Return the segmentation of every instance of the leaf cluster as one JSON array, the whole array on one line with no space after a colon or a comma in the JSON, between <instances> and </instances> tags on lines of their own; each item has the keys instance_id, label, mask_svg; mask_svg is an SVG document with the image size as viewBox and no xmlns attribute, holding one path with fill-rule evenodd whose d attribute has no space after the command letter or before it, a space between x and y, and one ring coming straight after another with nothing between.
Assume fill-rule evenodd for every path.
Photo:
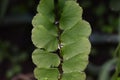
<instances>
[{"instance_id":1,"label":"leaf cluster","mask_svg":"<svg viewBox=\"0 0 120 80\"><path fill-rule=\"evenodd\" d=\"M90 24L86 21L82 19L82 8L73 0L56 0L58 1L52 0L41 0L37 8L37 12L38 12L34 17L32 21L33 27L34 27L32 31L32 38L33 44L38 48L34 50L32 56L33 61L37 67L36 67L34 71L35 77L39 80L85 80L86 77L84 71L88 63L88 57L90 50L90 48L91 46L88 38L91 32Z\"/></svg>"}]
</instances>

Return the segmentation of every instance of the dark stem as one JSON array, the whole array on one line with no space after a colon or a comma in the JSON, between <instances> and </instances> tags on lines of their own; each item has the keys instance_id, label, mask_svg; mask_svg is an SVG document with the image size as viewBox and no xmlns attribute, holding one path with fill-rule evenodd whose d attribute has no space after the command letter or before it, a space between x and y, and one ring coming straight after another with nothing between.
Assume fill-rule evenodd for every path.
<instances>
[{"instance_id":1,"label":"dark stem","mask_svg":"<svg viewBox=\"0 0 120 80\"><path fill-rule=\"evenodd\" d=\"M59 40L58 49L59 47L58 51L58 55L60 59L60 63L58 67L60 74L60 76L58 80L61 80L63 72L62 65L63 61L63 57L61 55L61 42L60 37L61 33L60 35L61 29L60 31L58 26L58 42Z\"/></svg>"},{"instance_id":2,"label":"dark stem","mask_svg":"<svg viewBox=\"0 0 120 80\"><path fill-rule=\"evenodd\" d=\"M61 55L61 36L60 38L62 31L59 26L59 21L60 17L59 13L58 9L59 11L58 4L58 0L54 0L55 8L55 25L57 26L58 34L58 38L57 36L59 44L58 45L58 49L57 53L60 59L60 63L58 67L59 73L60 71L60 76L58 80L61 80L63 72L62 68L63 58Z\"/></svg>"}]
</instances>

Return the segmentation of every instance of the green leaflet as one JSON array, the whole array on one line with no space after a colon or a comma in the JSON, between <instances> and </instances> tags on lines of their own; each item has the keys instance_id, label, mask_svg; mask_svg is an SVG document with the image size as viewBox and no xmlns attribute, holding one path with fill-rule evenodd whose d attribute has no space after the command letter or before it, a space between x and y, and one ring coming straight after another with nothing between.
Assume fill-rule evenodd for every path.
<instances>
[{"instance_id":1,"label":"green leaflet","mask_svg":"<svg viewBox=\"0 0 120 80\"><path fill-rule=\"evenodd\" d=\"M74 72L70 73L64 73L62 79L60 80L85 80L86 77L84 73L80 72Z\"/></svg>"},{"instance_id":2,"label":"green leaflet","mask_svg":"<svg viewBox=\"0 0 120 80\"><path fill-rule=\"evenodd\" d=\"M51 53L38 49L36 49L33 53L32 57L33 61L37 66L37 67L42 68L47 68L56 67L60 64L60 60L58 56L55 54Z\"/></svg>"},{"instance_id":3,"label":"green leaflet","mask_svg":"<svg viewBox=\"0 0 120 80\"><path fill-rule=\"evenodd\" d=\"M39 48L43 48L47 50L48 51L53 51L57 50L58 45L58 41L56 37L57 36L55 36L51 34L50 33L48 30L41 25L34 27L32 31L32 40L35 46Z\"/></svg>"},{"instance_id":4,"label":"green leaflet","mask_svg":"<svg viewBox=\"0 0 120 80\"><path fill-rule=\"evenodd\" d=\"M58 72L57 68L51 69L37 68L34 70L35 76L38 80L58 80L59 74L59 70Z\"/></svg>"},{"instance_id":5,"label":"green leaflet","mask_svg":"<svg viewBox=\"0 0 120 80\"><path fill-rule=\"evenodd\" d=\"M66 29L70 29L72 27L79 21L82 19L82 10L80 6L79 7L79 3L78 5L75 1L66 1L64 6L63 11L61 15L60 22L60 28L64 30Z\"/></svg>"},{"instance_id":6,"label":"green leaflet","mask_svg":"<svg viewBox=\"0 0 120 80\"><path fill-rule=\"evenodd\" d=\"M76 41L81 39L81 37L87 37L85 38L89 37L90 33L91 33L91 29L89 23L83 20L80 20L79 22L70 29L64 31L61 36L61 40L63 44L68 44L73 42L77 42ZM87 32L86 33L86 31L87 31Z\"/></svg>"},{"instance_id":7,"label":"green leaflet","mask_svg":"<svg viewBox=\"0 0 120 80\"><path fill-rule=\"evenodd\" d=\"M48 17L49 20L53 22L55 21L54 8L54 0L41 0L40 3L37 8L38 13L44 14L47 18Z\"/></svg>"},{"instance_id":8,"label":"green leaflet","mask_svg":"<svg viewBox=\"0 0 120 80\"><path fill-rule=\"evenodd\" d=\"M88 55L90 51L90 44L88 39L86 38L81 38L81 39L77 41L67 45L64 45L62 48L62 53L61 53L63 56L64 60L67 60L79 54L84 53L84 55L88 56Z\"/></svg>"},{"instance_id":9,"label":"green leaflet","mask_svg":"<svg viewBox=\"0 0 120 80\"><path fill-rule=\"evenodd\" d=\"M82 19L82 8L76 2L76 0L58 0L58 3L55 2L55 0L41 0L40 4L38 6L37 10L38 12L34 18L33 17L32 23L34 27L32 31L32 38L33 44L38 48L34 50L32 56L33 61L36 66L34 72L36 79L41 80L85 80L86 76L84 72L85 69L88 63L88 54L89 56L91 46L89 41L88 38L91 32L90 24L86 21Z\"/></svg>"},{"instance_id":10,"label":"green leaflet","mask_svg":"<svg viewBox=\"0 0 120 80\"><path fill-rule=\"evenodd\" d=\"M49 20L50 19L40 13L37 13L36 16L35 15L32 21L33 27L38 27L38 25L43 25L48 31L49 29L49 32L53 35L57 36L57 28L54 24L54 23Z\"/></svg>"},{"instance_id":11,"label":"green leaflet","mask_svg":"<svg viewBox=\"0 0 120 80\"><path fill-rule=\"evenodd\" d=\"M63 65L63 69L64 73L77 72L83 72L87 65L88 61L88 56L85 55L85 53L81 53L81 54L75 56L67 60L63 61L64 62Z\"/></svg>"}]
</instances>

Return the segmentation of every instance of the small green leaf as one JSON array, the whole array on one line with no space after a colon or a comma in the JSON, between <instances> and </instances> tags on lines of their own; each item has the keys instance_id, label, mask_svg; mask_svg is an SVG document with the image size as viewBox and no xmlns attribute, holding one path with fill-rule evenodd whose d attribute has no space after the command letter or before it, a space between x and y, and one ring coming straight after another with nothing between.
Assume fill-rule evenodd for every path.
<instances>
[{"instance_id":1,"label":"small green leaf","mask_svg":"<svg viewBox=\"0 0 120 80\"><path fill-rule=\"evenodd\" d=\"M54 68L48 69L40 68L36 68L34 71L34 73L35 77L39 80L58 80L59 74L59 72L57 68L52 69Z\"/></svg>"},{"instance_id":2,"label":"small green leaf","mask_svg":"<svg viewBox=\"0 0 120 80\"><path fill-rule=\"evenodd\" d=\"M39 68L47 68L54 67L58 67L60 63L60 59L59 58L56 54L47 52L39 49L37 49L33 52L32 57L33 61L37 66Z\"/></svg>"},{"instance_id":3,"label":"small green leaf","mask_svg":"<svg viewBox=\"0 0 120 80\"><path fill-rule=\"evenodd\" d=\"M89 40L86 38L81 38L81 39L70 44L66 45L65 44L62 48L62 53L64 60L67 60L81 53L87 54L88 55L90 51L90 47L91 47Z\"/></svg>"},{"instance_id":4,"label":"small green leaf","mask_svg":"<svg viewBox=\"0 0 120 80\"><path fill-rule=\"evenodd\" d=\"M54 8L54 0L41 0L40 3L37 8L38 13L40 13L44 15L49 18L49 21L50 19L53 23L55 21Z\"/></svg>"},{"instance_id":5,"label":"small green leaf","mask_svg":"<svg viewBox=\"0 0 120 80\"><path fill-rule=\"evenodd\" d=\"M60 22L60 28L64 30L66 29L70 29L72 27L79 21L82 19L82 8L78 5L80 4L78 4L74 1L66 1L64 6L63 11L61 15Z\"/></svg>"},{"instance_id":6,"label":"small green leaf","mask_svg":"<svg viewBox=\"0 0 120 80\"><path fill-rule=\"evenodd\" d=\"M88 55L84 53L82 53L80 54L75 56L67 60L63 61L64 62L62 66L63 66L63 69L64 73L77 72L83 72L86 67L88 63Z\"/></svg>"},{"instance_id":7,"label":"small green leaf","mask_svg":"<svg viewBox=\"0 0 120 80\"><path fill-rule=\"evenodd\" d=\"M32 23L34 27L39 27L37 26L42 25L48 30L49 30L50 33L54 35L57 35L57 28L54 24L53 22L52 22L46 17L40 13L38 13L37 15L36 13L36 17L35 15L32 21Z\"/></svg>"},{"instance_id":8,"label":"small green leaf","mask_svg":"<svg viewBox=\"0 0 120 80\"><path fill-rule=\"evenodd\" d=\"M51 35L49 31L41 25L34 27L32 31L32 40L35 46L39 48L43 48L47 50L48 51L53 51L57 50L58 46L58 43L57 36Z\"/></svg>"},{"instance_id":9,"label":"small green leaf","mask_svg":"<svg viewBox=\"0 0 120 80\"><path fill-rule=\"evenodd\" d=\"M71 73L64 73L62 79L60 80L85 80L86 78L86 77L85 73L81 72L73 72Z\"/></svg>"},{"instance_id":10,"label":"small green leaf","mask_svg":"<svg viewBox=\"0 0 120 80\"><path fill-rule=\"evenodd\" d=\"M58 0L59 5L58 3L58 5L61 12L62 11L65 3L67 1L78 1L76 0Z\"/></svg>"},{"instance_id":11,"label":"small green leaf","mask_svg":"<svg viewBox=\"0 0 120 80\"><path fill-rule=\"evenodd\" d=\"M115 59L113 59L105 63L102 67L98 80L117 80L114 78L115 76L110 79L110 72L111 68L115 63L116 65L116 61L118 60Z\"/></svg>"},{"instance_id":12,"label":"small green leaf","mask_svg":"<svg viewBox=\"0 0 120 80\"><path fill-rule=\"evenodd\" d=\"M87 22L83 20L82 20L78 22L75 26L70 29L64 31L61 36L61 40L63 44L68 44L81 38L82 37L87 37L85 38L89 37L89 36L91 32L90 24Z\"/></svg>"}]
</instances>

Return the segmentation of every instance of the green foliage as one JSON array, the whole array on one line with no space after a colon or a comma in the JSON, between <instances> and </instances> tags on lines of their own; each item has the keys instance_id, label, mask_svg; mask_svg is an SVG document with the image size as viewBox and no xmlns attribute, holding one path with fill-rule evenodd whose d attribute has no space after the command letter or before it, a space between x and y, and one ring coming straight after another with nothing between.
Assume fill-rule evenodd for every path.
<instances>
[{"instance_id":1,"label":"green foliage","mask_svg":"<svg viewBox=\"0 0 120 80\"><path fill-rule=\"evenodd\" d=\"M37 46L35 47L42 48L43 48L47 50L48 51L53 51L57 50L58 45L58 41L56 37L58 37L51 34L50 33L46 28L41 25L40 25L36 27L32 30L33 36L32 34L32 39L33 43ZM53 25L52 27L54 27Z\"/></svg>"},{"instance_id":2,"label":"green foliage","mask_svg":"<svg viewBox=\"0 0 120 80\"><path fill-rule=\"evenodd\" d=\"M120 67L120 41L118 45L118 46L115 51L114 54L114 58L116 58L117 59L115 68L115 72L112 77L111 80L117 80L118 79L119 80Z\"/></svg>"},{"instance_id":3,"label":"green foliage","mask_svg":"<svg viewBox=\"0 0 120 80\"><path fill-rule=\"evenodd\" d=\"M102 32L103 33L112 34L116 34L118 31L118 25L119 13L118 15L120 7L119 4L120 4L120 0L108 0L110 1L101 0L103 1L99 0L101 1L87 0L80 0L78 1L82 4L81 5L85 11L86 13L84 14L84 18L88 20L89 21L91 21L93 28L94 29L100 33ZM117 12L112 12L115 11Z\"/></svg>"},{"instance_id":4,"label":"green foliage","mask_svg":"<svg viewBox=\"0 0 120 80\"><path fill-rule=\"evenodd\" d=\"M33 57L33 61L37 66L37 67L41 68L45 68L56 67L60 64L60 62L59 58L56 54L50 53L46 51L38 49L37 49L33 52L32 59ZM40 62L41 60L42 62L43 63Z\"/></svg>"},{"instance_id":5,"label":"green foliage","mask_svg":"<svg viewBox=\"0 0 120 80\"><path fill-rule=\"evenodd\" d=\"M29 56L25 53L27 52L21 52L19 48L18 47L13 45L9 42L5 41L0 41L0 60L1 66L4 66L9 65L9 66L5 71L4 69L5 73L5 76L7 80L11 80L11 78L15 75L19 73L21 73L22 69L22 66L20 64L25 61L28 57ZM7 64L3 62L7 61L8 63ZM2 67L0 70L1 71L2 71Z\"/></svg>"},{"instance_id":6,"label":"green foliage","mask_svg":"<svg viewBox=\"0 0 120 80\"><path fill-rule=\"evenodd\" d=\"M99 76L99 80L119 80L120 68L120 42L113 54L113 59L111 59L111 60L106 62L102 67L102 68L101 72ZM110 72L113 67L115 68L115 72L113 74L111 78L110 73Z\"/></svg>"},{"instance_id":7,"label":"green foliage","mask_svg":"<svg viewBox=\"0 0 120 80\"><path fill-rule=\"evenodd\" d=\"M32 31L32 38L33 44L38 48L33 52L32 57L33 61L37 67L36 67L34 71L35 77L39 80L85 80L86 76L84 71L88 63L88 57L90 50L90 48L91 46L89 41L88 38L91 32L91 30L90 26L88 22L82 19L82 8L77 4L75 0L65 0L67 1L61 0L56 1L54 0L41 0L40 4L39 4L37 9L38 13L36 15L33 19L32 23L34 27Z\"/></svg>"},{"instance_id":8,"label":"green foliage","mask_svg":"<svg viewBox=\"0 0 120 80\"><path fill-rule=\"evenodd\" d=\"M80 72L73 72L69 73L64 73L63 76L62 80L85 80L86 77L84 73Z\"/></svg>"},{"instance_id":9,"label":"green foliage","mask_svg":"<svg viewBox=\"0 0 120 80\"><path fill-rule=\"evenodd\" d=\"M81 6L80 8L78 4L75 3L77 2L71 1L66 1L65 5L64 6L63 11L61 15L60 22L60 28L64 30L67 29L69 29L74 26L77 22L81 20L82 16L81 18L82 15L82 11Z\"/></svg>"},{"instance_id":10,"label":"green foliage","mask_svg":"<svg viewBox=\"0 0 120 80\"><path fill-rule=\"evenodd\" d=\"M115 59L113 59L105 63L102 67L102 69L100 73L99 80L110 80L110 70L112 66L113 68L113 64L115 64L117 60ZM115 78L114 80L116 80Z\"/></svg>"},{"instance_id":11,"label":"green foliage","mask_svg":"<svg viewBox=\"0 0 120 80\"><path fill-rule=\"evenodd\" d=\"M54 12L54 0L41 0L40 5L38 5L37 9L38 13L40 13L47 17L49 18L47 19L50 19L53 23L55 19L54 17L55 17L53 10Z\"/></svg>"},{"instance_id":12,"label":"green foliage","mask_svg":"<svg viewBox=\"0 0 120 80\"><path fill-rule=\"evenodd\" d=\"M59 72L57 68L49 68L51 69L43 68L36 68L34 72L35 73L35 77L39 80L58 80L59 76Z\"/></svg>"}]
</instances>

